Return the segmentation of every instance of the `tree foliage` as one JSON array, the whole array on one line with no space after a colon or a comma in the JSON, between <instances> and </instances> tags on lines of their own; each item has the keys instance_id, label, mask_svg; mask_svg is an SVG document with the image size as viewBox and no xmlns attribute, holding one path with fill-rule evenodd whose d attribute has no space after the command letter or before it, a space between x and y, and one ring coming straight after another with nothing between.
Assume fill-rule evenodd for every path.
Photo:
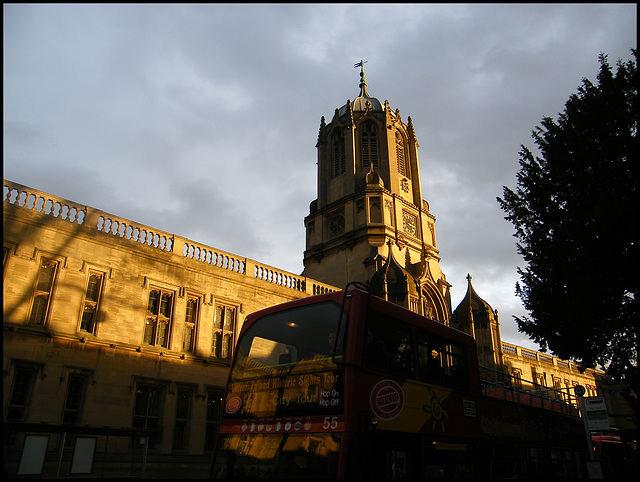
<instances>
[{"instance_id":1,"label":"tree foliage","mask_svg":"<svg viewBox=\"0 0 640 482\"><path fill-rule=\"evenodd\" d=\"M634 386L637 381L638 301L637 215L638 154L636 141L637 123L637 51L632 49L633 61L618 61L614 72L604 54L599 56L600 68L596 85L584 78L576 94L570 97L557 121L546 116L532 134L540 154L536 157L526 146L521 146L516 190L503 187L503 198L496 198L507 219L514 225L518 251L527 267L518 269L521 281L516 284L516 292L530 315L516 319L519 329L539 344L544 352L548 349L560 358L577 361L583 369L596 366L604 367L614 378L626 381Z\"/></svg>"}]
</instances>

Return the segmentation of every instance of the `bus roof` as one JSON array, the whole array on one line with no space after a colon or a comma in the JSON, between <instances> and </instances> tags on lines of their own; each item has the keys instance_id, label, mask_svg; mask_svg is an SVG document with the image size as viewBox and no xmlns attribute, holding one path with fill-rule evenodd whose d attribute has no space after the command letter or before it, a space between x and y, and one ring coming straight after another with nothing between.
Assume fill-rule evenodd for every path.
<instances>
[{"instance_id":1,"label":"bus roof","mask_svg":"<svg viewBox=\"0 0 640 482\"><path fill-rule=\"evenodd\" d=\"M414 326L424 328L433 333L456 341L462 344L475 346L475 341L472 336L438 321L428 318L369 293L362 289L356 287L347 289L349 297L360 303L367 303L376 311L391 317L403 320ZM240 335L258 319L267 315L285 310L322 302L332 301L342 305L345 295L345 290L331 292L290 301L251 313L247 317L242 327Z\"/></svg>"}]
</instances>

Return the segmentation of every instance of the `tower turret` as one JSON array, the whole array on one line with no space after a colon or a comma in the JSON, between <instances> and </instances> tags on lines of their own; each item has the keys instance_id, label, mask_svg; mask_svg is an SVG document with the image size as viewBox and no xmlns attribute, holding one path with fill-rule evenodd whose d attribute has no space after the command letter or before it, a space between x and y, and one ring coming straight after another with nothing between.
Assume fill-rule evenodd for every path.
<instances>
[{"instance_id":1,"label":"tower turret","mask_svg":"<svg viewBox=\"0 0 640 482\"><path fill-rule=\"evenodd\" d=\"M365 61L355 64L360 67L359 95L336 109L330 122L321 119L317 145L318 159L318 197L310 204L310 213L305 219L307 235L304 257L304 275L337 286L342 286L351 281L370 283L374 275L393 254L409 275L407 282L413 286L407 293L413 293L409 305L414 310L447 323L451 312L449 293L450 286L440 269L435 234L435 218L429 211L429 204L422 199L418 154L418 143L411 118L404 122L398 109L392 110L387 100L383 103L369 94L363 66Z\"/></svg>"}]
</instances>

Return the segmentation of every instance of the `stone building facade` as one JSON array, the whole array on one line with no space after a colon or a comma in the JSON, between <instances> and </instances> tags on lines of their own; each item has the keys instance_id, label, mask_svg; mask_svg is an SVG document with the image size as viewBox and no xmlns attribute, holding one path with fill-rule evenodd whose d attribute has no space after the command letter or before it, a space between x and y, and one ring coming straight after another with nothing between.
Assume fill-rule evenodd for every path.
<instances>
[{"instance_id":1,"label":"stone building facade","mask_svg":"<svg viewBox=\"0 0 640 482\"><path fill-rule=\"evenodd\" d=\"M305 220L306 231L305 270L300 276L105 212L6 180L3 184L3 398L5 475L13 476L31 469L21 465L28 442L47 449L41 468L45 476L65 476L78 473L73 452L80 442L95 450L91 474L181 478L207 477L229 363L243 318L251 312L283 302L343 288L349 280L369 284L375 294L415 311L473 334L480 347L481 365L545 386L566 389L580 383L595 395L595 373L581 373L570 363L502 342L497 313L473 291L470 280L466 297L452 313L449 284L440 269L434 218L422 197L418 159L418 144L410 117L405 124L398 111L370 96L361 70L360 95L336 110L331 123L321 121L318 143L318 196Z\"/></svg>"},{"instance_id":2,"label":"stone building facade","mask_svg":"<svg viewBox=\"0 0 640 482\"><path fill-rule=\"evenodd\" d=\"M199 477L207 475L221 398L236 337L245 314L276 304L336 288L127 220L99 210L4 180L3 193L3 400L5 431L5 471L17 470L18 461L6 456L22 448L23 435L9 429L7 423L33 422L64 427L68 435L75 433L73 427L94 428L94 434L101 434L101 427L153 430L149 442L146 467L146 476L175 475ZM111 453L120 445L123 451L130 451L132 439L125 430L117 441L118 432L111 432ZM50 437L49 448L58 445L60 435Z\"/></svg>"}]
</instances>

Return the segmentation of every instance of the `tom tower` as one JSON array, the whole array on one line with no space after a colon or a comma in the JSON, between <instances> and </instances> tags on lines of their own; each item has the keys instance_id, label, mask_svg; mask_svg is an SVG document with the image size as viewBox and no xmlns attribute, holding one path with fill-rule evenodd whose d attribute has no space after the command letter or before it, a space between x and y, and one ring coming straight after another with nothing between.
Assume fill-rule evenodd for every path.
<instances>
[{"instance_id":1,"label":"tom tower","mask_svg":"<svg viewBox=\"0 0 640 482\"><path fill-rule=\"evenodd\" d=\"M375 294L426 316L448 323L451 313L450 286L440 268L435 229L435 217L430 213L428 204L422 197L417 141L411 116L404 123L398 109L392 110L387 100L383 103L369 95L362 62L360 62L360 93L355 99L336 109L331 122L321 119L317 145L318 184L317 199L311 202L309 215L305 218L306 238L303 275L342 288L350 281L359 281L370 285Z\"/></svg>"}]
</instances>

